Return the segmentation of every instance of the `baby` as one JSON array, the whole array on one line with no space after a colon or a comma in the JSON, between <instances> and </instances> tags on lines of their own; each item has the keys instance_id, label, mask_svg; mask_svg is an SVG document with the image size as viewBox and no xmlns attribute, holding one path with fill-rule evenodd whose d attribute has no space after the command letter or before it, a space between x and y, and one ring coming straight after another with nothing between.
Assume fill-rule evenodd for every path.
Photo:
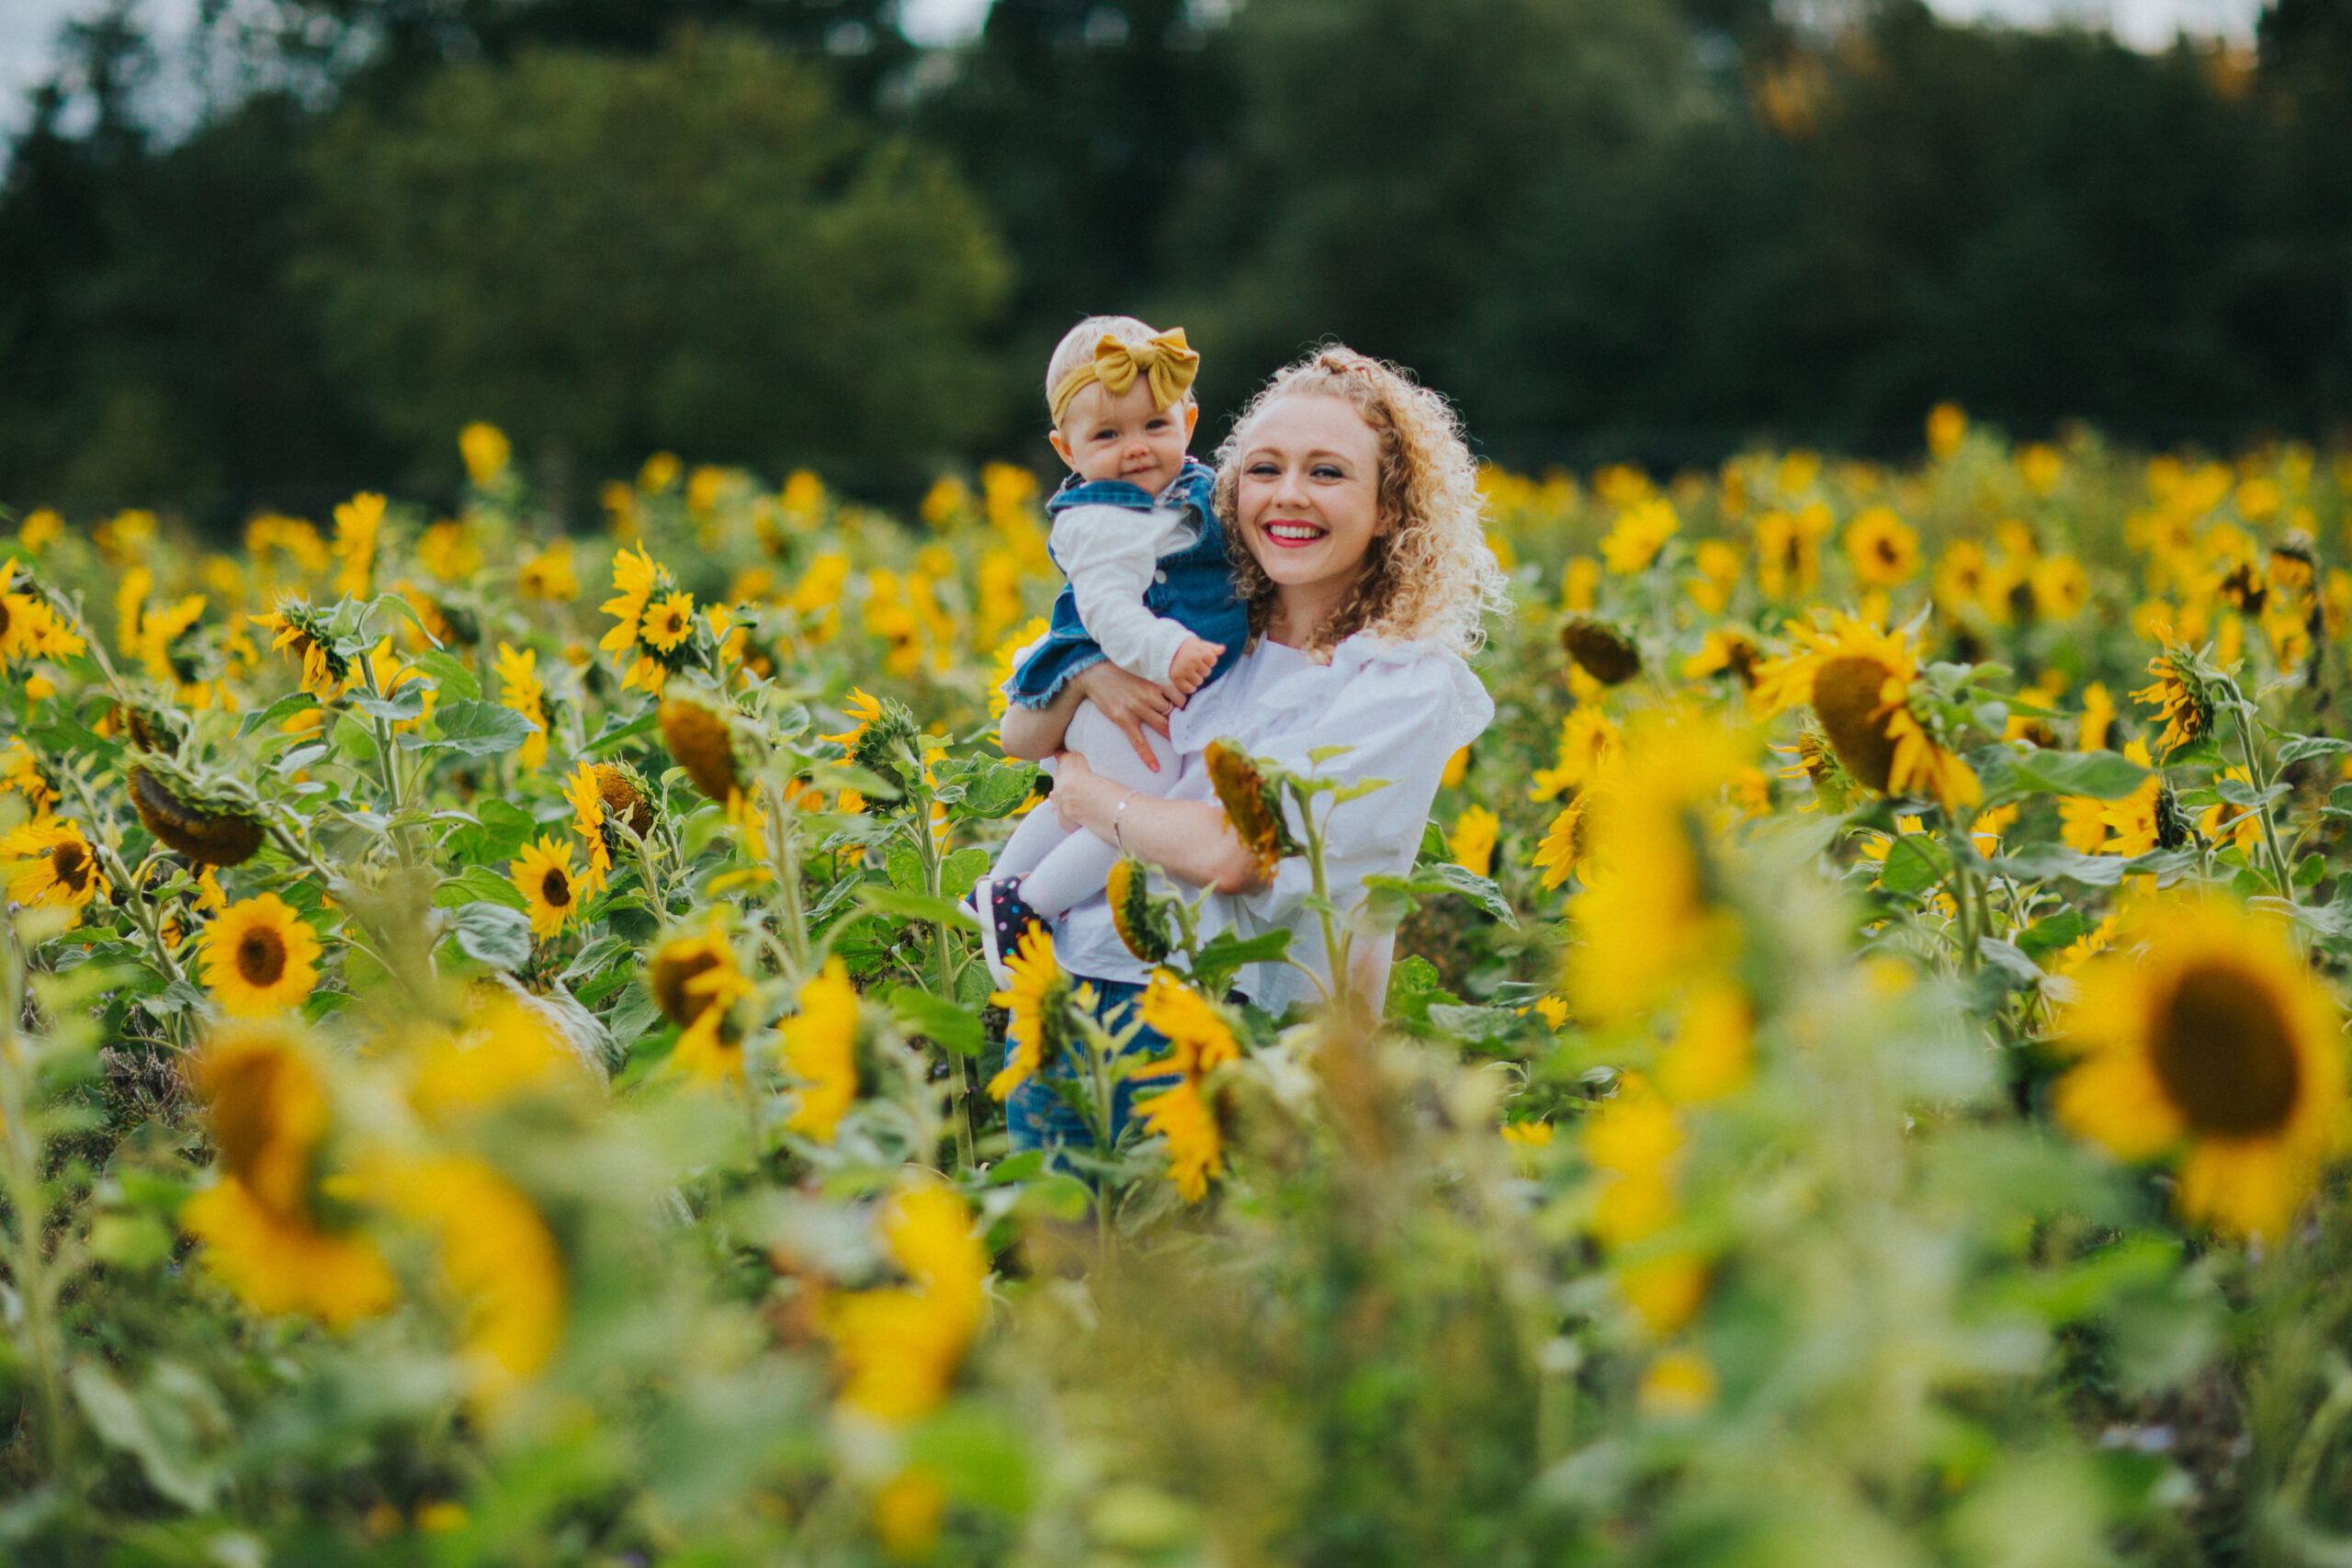
<instances>
[{"instance_id":1,"label":"baby","mask_svg":"<svg viewBox=\"0 0 2352 1568\"><path fill-rule=\"evenodd\" d=\"M1005 689L1012 703L1043 708L1080 671L1102 660L1189 695L1232 666L1247 638L1247 615L1236 594L1223 529L1213 505L1213 471L1186 454L1199 409L1191 389L1199 361L1179 328L1163 333L1131 317L1093 317L1071 329L1050 357L1046 385L1056 449L1073 473L1048 502L1050 555L1069 581L1054 605L1048 633L1024 656ZM1031 923L1042 924L1103 888L1120 851L1087 831L1064 832L1049 806L1040 805L1021 822L973 897L989 966L1001 986L1012 983L1005 961ZM1148 735L1159 767L1148 769L1124 732L1088 702L1078 705L1064 742L1095 772L1143 795L1159 795L1174 780L1173 758L1162 739Z\"/></svg>"}]
</instances>

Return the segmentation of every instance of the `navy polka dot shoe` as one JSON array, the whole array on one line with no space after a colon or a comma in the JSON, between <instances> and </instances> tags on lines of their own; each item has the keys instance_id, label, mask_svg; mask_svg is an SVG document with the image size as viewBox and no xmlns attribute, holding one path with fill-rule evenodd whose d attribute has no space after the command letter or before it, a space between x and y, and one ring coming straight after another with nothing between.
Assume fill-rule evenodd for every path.
<instances>
[{"instance_id":1,"label":"navy polka dot shoe","mask_svg":"<svg viewBox=\"0 0 2352 1568\"><path fill-rule=\"evenodd\" d=\"M1008 960L1017 952L1022 938L1033 925L1043 928L1047 922L1020 897L1016 881L984 878L974 887L972 908L981 927L982 951L989 971L998 988L1009 988L1013 981Z\"/></svg>"}]
</instances>

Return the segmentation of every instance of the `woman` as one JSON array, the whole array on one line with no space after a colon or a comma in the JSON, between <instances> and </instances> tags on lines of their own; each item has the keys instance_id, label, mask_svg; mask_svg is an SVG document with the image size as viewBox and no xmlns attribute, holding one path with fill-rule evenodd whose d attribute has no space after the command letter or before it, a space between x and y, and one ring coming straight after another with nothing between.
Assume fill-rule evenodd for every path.
<instances>
[{"instance_id":1,"label":"woman","mask_svg":"<svg viewBox=\"0 0 2352 1568\"><path fill-rule=\"evenodd\" d=\"M1343 912L1360 901L1364 876L1409 873L1446 761L1492 719L1493 704L1464 660L1483 639L1483 617L1504 607L1504 579L1485 542L1474 464L1450 406L1389 365L1332 346L1281 372L1254 400L1218 454L1217 505L1235 546L1238 582L1249 608L1252 644L1240 663L1186 706L1178 694L1100 663L1080 673L1046 708L1009 710L1001 739L1008 753L1035 760L1059 753L1052 802L1065 827L1088 829L1194 888L1211 888L1207 929L1292 931L1291 965L1262 964L1241 971L1236 988L1271 1012L1336 991L1317 919L1306 918L1309 870L1292 860L1266 881L1216 801L1200 753L1220 737L1291 769L1349 782L1381 778L1386 786L1328 810L1326 868L1329 895ZM1146 728L1170 738L1181 773L1165 799L1138 795L1093 773L1078 756L1057 751L1072 710L1086 698L1120 725L1148 759ZM1116 934L1106 900L1098 896L1064 914L1052 931L1060 966L1091 982L1114 1017L1148 976ZM1016 1089L1009 1108L1016 1149L1060 1140L1077 1125L1046 1086L1032 1080ZM1357 942L1347 985L1376 1010L1385 992L1392 939L1385 933ZM1351 750L1316 763L1309 754L1334 746Z\"/></svg>"}]
</instances>

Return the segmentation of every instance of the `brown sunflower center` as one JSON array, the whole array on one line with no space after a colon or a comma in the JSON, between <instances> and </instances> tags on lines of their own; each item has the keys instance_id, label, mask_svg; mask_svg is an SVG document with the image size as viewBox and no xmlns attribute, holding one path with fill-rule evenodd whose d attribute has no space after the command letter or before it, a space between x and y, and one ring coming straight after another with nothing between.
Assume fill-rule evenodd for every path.
<instances>
[{"instance_id":1,"label":"brown sunflower center","mask_svg":"<svg viewBox=\"0 0 2352 1568\"><path fill-rule=\"evenodd\" d=\"M689 992L687 986L694 978L718 966L719 959L708 951L695 951L679 954L658 955L651 976L651 988L665 1015L682 1025L691 1025L710 1004L712 999L707 994Z\"/></svg>"},{"instance_id":2,"label":"brown sunflower center","mask_svg":"<svg viewBox=\"0 0 2352 1568\"><path fill-rule=\"evenodd\" d=\"M69 841L55 846L51 855L52 878L73 893L79 894L87 886L93 865L84 847L77 842Z\"/></svg>"},{"instance_id":3,"label":"brown sunflower center","mask_svg":"<svg viewBox=\"0 0 2352 1568\"><path fill-rule=\"evenodd\" d=\"M543 874L540 889L542 898L549 907L560 909L567 908L573 898L568 875L561 867L550 865Z\"/></svg>"},{"instance_id":4,"label":"brown sunflower center","mask_svg":"<svg viewBox=\"0 0 2352 1568\"><path fill-rule=\"evenodd\" d=\"M1875 541L1874 547L1880 561L1891 567L1901 563L1901 554L1891 537L1882 536Z\"/></svg>"},{"instance_id":5,"label":"brown sunflower center","mask_svg":"<svg viewBox=\"0 0 2352 1568\"><path fill-rule=\"evenodd\" d=\"M1890 672L1877 659L1848 655L1828 659L1817 670L1814 684L1814 703L1838 759L1862 784L1883 793L1887 789L1895 752L1894 741L1888 733L1882 694Z\"/></svg>"},{"instance_id":6,"label":"brown sunflower center","mask_svg":"<svg viewBox=\"0 0 2352 1568\"><path fill-rule=\"evenodd\" d=\"M2301 1071L2289 1024L2275 996L2244 969L2211 962L2187 970L2156 1018L2152 1044L2154 1065L2166 1095L2197 1133L2233 1136L2251 1136L2278 1132L2290 1118L2299 1095Z\"/></svg>"},{"instance_id":7,"label":"brown sunflower center","mask_svg":"<svg viewBox=\"0 0 2352 1568\"><path fill-rule=\"evenodd\" d=\"M237 975L247 985L259 989L274 986L284 976L288 954L282 937L275 931L264 928L249 928L241 937L235 948L234 958Z\"/></svg>"}]
</instances>

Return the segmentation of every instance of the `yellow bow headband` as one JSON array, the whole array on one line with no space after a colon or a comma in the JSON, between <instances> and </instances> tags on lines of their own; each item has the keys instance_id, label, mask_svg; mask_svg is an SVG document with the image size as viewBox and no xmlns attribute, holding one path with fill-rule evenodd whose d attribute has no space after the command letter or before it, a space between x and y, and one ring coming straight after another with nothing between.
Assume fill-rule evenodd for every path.
<instances>
[{"instance_id":1,"label":"yellow bow headband","mask_svg":"<svg viewBox=\"0 0 2352 1568\"><path fill-rule=\"evenodd\" d=\"M1140 373L1148 378L1156 408L1164 411L1178 402L1191 388L1198 369L1200 355L1189 348L1183 329L1176 328L1151 337L1140 345L1132 345L1107 333L1098 343L1091 357L1068 372L1054 390L1051 412L1055 424L1059 427L1073 399L1086 385L1099 381L1114 398L1125 394Z\"/></svg>"}]
</instances>

